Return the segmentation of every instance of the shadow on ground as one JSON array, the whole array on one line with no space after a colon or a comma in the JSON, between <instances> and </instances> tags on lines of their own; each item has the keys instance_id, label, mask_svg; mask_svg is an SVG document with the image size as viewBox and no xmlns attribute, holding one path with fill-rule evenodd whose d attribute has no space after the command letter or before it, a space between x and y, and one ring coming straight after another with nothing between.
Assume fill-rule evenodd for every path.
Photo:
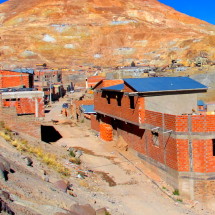
<instances>
[{"instance_id":1,"label":"shadow on ground","mask_svg":"<svg viewBox=\"0 0 215 215\"><path fill-rule=\"evenodd\" d=\"M62 137L58 131L52 126L47 126L41 125L41 140L48 143L53 142L55 142L62 138Z\"/></svg>"}]
</instances>

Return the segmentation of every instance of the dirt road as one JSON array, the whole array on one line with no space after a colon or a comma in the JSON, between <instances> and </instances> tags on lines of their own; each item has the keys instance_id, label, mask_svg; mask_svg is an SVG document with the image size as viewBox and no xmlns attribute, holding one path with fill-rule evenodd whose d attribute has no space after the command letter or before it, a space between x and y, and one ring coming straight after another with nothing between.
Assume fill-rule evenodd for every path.
<instances>
[{"instance_id":1,"label":"dirt road","mask_svg":"<svg viewBox=\"0 0 215 215\"><path fill-rule=\"evenodd\" d=\"M193 215L211 214L213 213L203 209L198 203L194 208L184 200L182 203L179 195L179 201L174 201L170 198L147 177L151 174L152 178L157 178L153 173L148 174L149 170L142 164L141 160L127 152L122 152L116 149L113 145L115 143L109 143L101 141L97 136L93 134L89 127L84 123L78 123L78 125L73 127L69 125L55 125L56 130L62 135L62 139L55 143L57 146L65 145L68 147L76 147L82 150L85 154L81 157L82 163L85 167L94 171L101 175L100 179L96 178L85 178L87 185L84 194L81 188L78 194L80 202L94 204L95 207L108 207L112 215L182 215L186 214ZM47 115L47 120L58 116L63 117L56 111L60 111L61 103L60 101ZM162 183L158 177L157 183Z\"/></svg>"}]
</instances>

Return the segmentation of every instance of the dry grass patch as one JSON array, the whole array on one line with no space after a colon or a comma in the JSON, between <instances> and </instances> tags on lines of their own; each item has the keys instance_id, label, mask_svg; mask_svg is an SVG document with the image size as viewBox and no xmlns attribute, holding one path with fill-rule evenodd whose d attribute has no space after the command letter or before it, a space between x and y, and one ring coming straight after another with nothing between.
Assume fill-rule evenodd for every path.
<instances>
[{"instance_id":1,"label":"dry grass patch","mask_svg":"<svg viewBox=\"0 0 215 215\"><path fill-rule=\"evenodd\" d=\"M29 153L34 155L35 156L44 163L46 164L61 174L65 176L70 176L70 170L67 168L60 162L55 154L51 153L44 152L44 150L43 149L39 147L31 146L26 140L17 138L8 130L2 130L4 131L0 131L0 136L2 137L8 142L15 147L18 151L23 152Z\"/></svg>"}]
</instances>

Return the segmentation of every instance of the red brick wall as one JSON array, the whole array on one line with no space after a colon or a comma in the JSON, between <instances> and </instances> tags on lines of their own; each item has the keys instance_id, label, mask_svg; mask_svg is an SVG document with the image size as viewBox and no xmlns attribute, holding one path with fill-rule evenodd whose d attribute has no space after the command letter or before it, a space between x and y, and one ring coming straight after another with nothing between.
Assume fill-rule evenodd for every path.
<instances>
[{"instance_id":1,"label":"red brick wall","mask_svg":"<svg viewBox=\"0 0 215 215\"><path fill-rule=\"evenodd\" d=\"M179 115L181 116L176 116L176 120L175 131L178 132L188 132L188 116L186 115Z\"/></svg>"},{"instance_id":2,"label":"red brick wall","mask_svg":"<svg viewBox=\"0 0 215 215\"><path fill-rule=\"evenodd\" d=\"M126 124L125 122L119 121L118 120L115 122L118 127L117 128L117 134L123 137L123 138L128 144L129 148L131 148L143 154L146 154L144 140L144 134L145 130L141 129L137 126L129 123Z\"/></svg>"},{"instance_id":3,"label":"red brick wall","mask_svg":"<svg viewBox=\"0 0 215 215\"><path fill-rule=\"evenodd\" d=\"M16 107L16 113L21 115L22 114L35 114L35 98L31 99L27 98L20 98L19 100L15 101L9 101L3 100L3 106L6 107ZM44 111L44 105L43 98L37 98L38 102L38 117L43 117L45 116Z\"/></svg>"},{"instance_id":4,"label":"red brick wall","mask_svg":"<svg viewBox=\"0 0 215 215\"><path fill-rule=\"evenodd\" d=\"M10 128L11 130L19 132L30 135L31 136L36 138L41 139L41 126L40 122L36 121L35 122L35 117L30 115L21 116L17 116L16 113L16 109L13 107L9 107L11 108L2 108L2 110L0 113L0 117L1 121L4 121L6 126Z\"/></svg>"},{"instance_id":5,"label":"red brick wall","mask_svg":"<svg viewBox=\"0 0 215 215\"><path fill-rule=\"evenodd\" d=\"M100 123L99 120L96 119L96 115L93 115L92 113L91 118L91 129L96 130L94 131L100 132L100 126L99 128Z\"/></svg>"},{"instance_id":6,"label":"red brick wall","mask_svg":"<svg viewBox=\"0 0 215 215\"><path fill-rule=\"evenodd\" d=\"M194 167L194 171L197 172L201 172L201 173L205 172L209 173L210 172L215 172L215 156L213 156L213 145L212 140L193 140L193 153Z\"/></svg>"},{"instance_id":7,"label":"red brick wall","mask_svg":"<svg viewBox=\"0 0 215 215\"><path fill-rule=\"evenodd\" d=\"M177 147L177 151L178 167L178 171L184 172L188 172L189 170L189 149L188 140L184 139L177 139L176 141Z\"/></svg>"},{"instance_id":8,"label":"red brick wall","mask_svg":"<svg viewBox=\"0 0 215 215\"><path fill-rule=\"evenodd\" d=\"M107 115L102 121L112 125L113 127L117 127L117 134L122 136L124 140L128 143L129 147L171 168L182 172L186 172L190 171L189 144L188 136L196 132L200 132L200 138L202 133L209 135L209 132L215 132L215 115L178 115L164 114L157 112L146 110L144 112L144 98L135 97L135 102L136 106L134 110L130 108L130 102L128 96L123 96L121 106L117 106L116 94L112 93L110 97L110 104L108 104L106 96L101 94L101 92L95 92L95 110L103 113ZM213 156L213 148L212 139L198 140L193 139L191 143L193 144L193 168L194 172L206 173L215 172L215 156ZM153 143L152 132L149 130L144 130L133 124L122 122L127 121L143 124L145 123L155 127L159 127L158 131L159 133L159 146L157 146ZM172 130L172 133L177 132L185 132L184 134L186 139L174 139L174 136L163 135L162 130L163 125L165 130ZM122 121L117 120L119 125L114 125L114 116L121 118ZM191 123L190 130L191 133L189 134L188 124L189 118Z\"/></svg>"},{"instance_id":9,"label":"red brick wall","mask_svg":"<svg viewBox=\"0 0 215 215\"><path fill-rule=\"evenodd\" d=\"M146 110L145 113L145 123L155 126L160 127L162 127L162 113L152 111Z\"/></svg>"},{"instance_id":10,"label":"red brick wall","mask_svg":"<svg viewBox=\"0 0 215 215\"><path fill-rule=\"evenodd\" d=\"M139 117L142 113L139 112L144 111L142 105L143 107L144 102L144 98L139 98L135 96L134 99L135 109L131 109L130 106L130 101L129 96L123 96L121 102L121 106L118 106L116 95L115 93L110 93L110 103L109 105L106 97L104 92L103 94L100 92L96 92L94 95L94 100L95 110L98 111L105 113L106 113L109 115L115 116L132 122L139 123Z\"/></svg>"},{"instance_id":11,"label":"red brick wall","mask_svg":"<svg viewBox=\"0 0 215 215\"><path fill-rule=\"evenodd\" d=\"M192 131L195 132L211 132L215 131L215 115L193 115L192 118Z\"/></svg>"},{"instance_id":12,"label":"red brick wall","mask_svg":"<svg viewBox=\"0 0 215 215\"><path fill-rule=\"evenodd\" d=\"M28 88L30 87L29 78L30 75L26 73L22 73L9 71L0 71L0 88L6 88L15 87L19 87L23 85L25 85L26 88Z\"/></svg>"}]
</instances>

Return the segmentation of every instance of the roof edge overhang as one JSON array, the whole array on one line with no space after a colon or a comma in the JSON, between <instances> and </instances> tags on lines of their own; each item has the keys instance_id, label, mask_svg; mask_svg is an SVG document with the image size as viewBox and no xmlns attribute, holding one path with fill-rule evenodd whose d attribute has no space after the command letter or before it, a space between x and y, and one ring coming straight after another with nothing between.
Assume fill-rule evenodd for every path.
<instances>
[{"instance_id":1,"label":"roof edge overhang","mask_svg":"<svg viewBox=\"0 0 215 215\"><path fill-rule=\"evenodd\" d=\"M139 91L129 93L128 91L128 94L147 94L162 93L167 93L182 92L186 92L184 93L189 92L195 91L194 92L198 91L199 93L199 91L204 92L208 90L208 88L200 88L196 89L189 89L173 90L157 91L153 91L141 92L137 92Z\"/></svg>"},{"instance_id":2,"label":"roof edge overhang","mask_svg":"<svg viewBox=\"0 0 215 215\"><path fill-rule=\"evenodd\" d=\"M124 90L119 90L107 89L101 89L101 91L109 91L120 92L124 92Z\"/></svg>"}]
</instances>

